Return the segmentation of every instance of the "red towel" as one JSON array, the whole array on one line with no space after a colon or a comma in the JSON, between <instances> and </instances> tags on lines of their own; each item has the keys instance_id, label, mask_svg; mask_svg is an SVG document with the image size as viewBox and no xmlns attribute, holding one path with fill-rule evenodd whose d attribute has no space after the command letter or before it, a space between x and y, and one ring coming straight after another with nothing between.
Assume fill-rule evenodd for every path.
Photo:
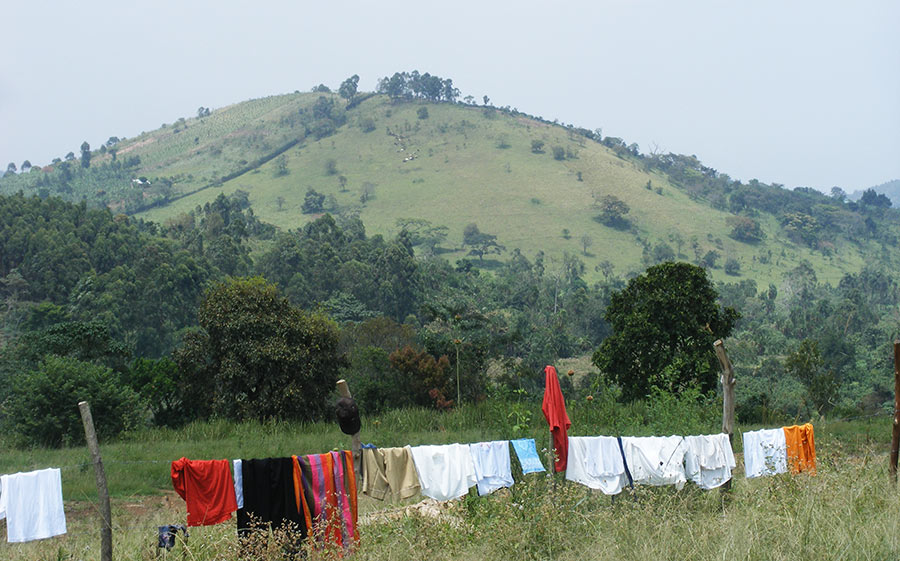
<instances>
[{"instance_id":1,"label":"red towel","mask_svg":"<svg viewBox=\"0 0 900 561\"><path fill-rule=\"evenodd\" d=\"M171 464L171 475L174 489L186 501L188 514L187 526L214 525L228 520L237 508L234 485L228 460L190 460L183 457Z\"/></svg>"},{"instance_id":2,"label":"red towel","mask_svg":"<svg viewBox=\"0 0 900 561\"><path fill-rule=\"evenodd\" d=\"M568 448L567 431L571 424L566 412L564 400L559 383L556 368L548 365L545 369L545 393L543 399L542 410L549 425L552 436L555 455L555 471L560 472L566 470Z\"/></svg>"}]
</instances>

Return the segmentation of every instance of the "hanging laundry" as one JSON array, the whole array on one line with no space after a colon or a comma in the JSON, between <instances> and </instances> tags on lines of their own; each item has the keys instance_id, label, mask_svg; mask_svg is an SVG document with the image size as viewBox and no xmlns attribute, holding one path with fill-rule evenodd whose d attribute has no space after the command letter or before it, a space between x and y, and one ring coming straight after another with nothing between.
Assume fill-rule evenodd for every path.
<instances>
[{"instance_id":1,"label":"hanging laundry","mask_svg":"<svg viewBox=\"0 0 900 561\"><path fill-rule=\"evenodd\" d=\"M523 439L525 438L510 441L515 451L521 467L523 474L546 471L541 462L537 453L536 446L534 439Z\"/></svg>"},{"instance_id":2,"label":"hanging laundry","mask_svg":"<svg viewBox=\"0 0 900 561\"><path fill-rule=\"evenodd\" d=\"M552 436L554 455L554 465L556 473L566 470L568 448L567 432L571 424L566 412L564 399L559 383L556 369L548 364L545 368L545 391L542 406L542 411L549 425Z\"/></svg>"},{"instance_id":3,"label":"hanging laundry","mask_svg":"<svg viewBox=\"0 0 900 561\"><path fill-rule=\"evenodd\" d=\"M187 519L187 526L215 525L230 519L233 512L238 509L236 501L234 483L227 460L190 460L183 457L171 463L171 477L175 491L186 501L188 514Z\"/></svg>"},{"instance_id":4,"label":"hanging laundry","mask_svg":"<svg viewBox=\"0 0 900 561\"><path fill-rule=\"evenodd\" d=\"M470 453L473 460L479 495L487 495L500 488L513 486L514 482L511 471L511 465L508 440L474 443L469 445Z\"/></svg>"},{"instance_id":5,"label":"hanging laundry","mask_svg":"<svg viewBox=\"0 0 900 561\"><path fill-rule=\"evenodd\" d=\"M723 433L708 435L684 436L685 454L684 459L686 476L704 490L716 488L724 484L732 478L732 471L736 466L735 459L728 435Z\"/></svg>"},{"instance_id":6,"label":"hanging laundry","mask_svg":"<svg viewBox=\"0 0 900 561\"><path fill-rule=\"evenodd\" d=\"M306 528L321 543L338 545L348 552L354 548L359 541L357 487L353 464L352 451L332 452L323 454L302 456L293 456L293 476L296 505L303 511L307 521Z\"/></svg>"},{"instance_id":7,"label":"hanging laundry","mask_svg":"<svg viewBox=\"0 0 900 561\"><path fill-rule=\"evenodd\" d=\"M233 475L235 494L237 508L239 509L243 508L243 488L242 473L241 460L236 458L233 462Z\"/></svg>"},{"instance_id":8,"label":"hanging laundry","mask_svg":"<svg viewBox=\"0 0 900 561\"><path fill-rule=\"evenodd\" d=\"M48 538L67 533L63 503L60 471L57 467L29 472L10 474L0 476L0 519L7 518L8 543L19 543Z\"/></svg>"},{"instance_id":9,"label":"hanging laundry","mask_svg":"<svg viewBox=\"0 0 900 561\"><path fill-rule=\"evenodd\" d=\"M362 451L362 493L379 500L383 500L390 497L394 500L403 500L418 494L420 490L420 483L409 447L379 448L363 446Z\"/></svg>"},{"instance_id":10,"label":"hanging laundry","mask_svg":"<svg viewBox=\"0 0 900 561\"><path fill-rule=\"evenodd\" d=\"M569 453L566 474L566 479L585 485L593 489L600 489L604 494L611 495L619 494L629 482L624 458L617 438L608 436L595 436L591 437L568 437L568 449Z\"/></svg>"},{"instance_id":11,"label":"hanging laundry","mask_svg":"<svg viewBox=\"0 0 900 561\"><path fill-rule=\"evenodd\" d=\"M443 501L455 499L467 494L469 488L477 483L472 457L468 446L461 444L451 444L447 445L426 445L410 447L421 488L421 493L436 500Z\"/></svg>"},{"instance_id":12,"label":"hanging laundry","mask_svg":"<svg viewBox=\"0 0 900 561\"><path fill-rule=\"evenodd\" d=\"M743 433L743 457L746 477L750 478L787 472L787 460L785 430L781 429L763 429Z\"/></svg>"},{"instance_id":13,"label":"hanging laundry","mask_svg":"<svg viewBox=\"0 0 900 561\"><path fill-rule=\"evenodd\" d=\"M816 461L813 425L809 423L799 426L796 425L783 427L783 431L785 436L787 460L791 473L796 474L802 472L807 472L815 476L816 468Z\"/></svg>"},{"instance_id":14,"label":"hanging laundry","mask_svg":"<svg viewBox=\"0 0 900 561\"><path fill-rule=\"evenodd\" d=\"M686 481L684 462L685 450L682 436L668 436L666 437L622 437L625 461L631 473L635 484L662 485L675 485L678 490L682 489Z\"/></svg>"},{"instance_id":15,"label":"hanging laundry","mask_svg":"<svg viewBox=\"0 0 900 561\"><path fill-rule=\"evenodd\" d=\"M295 525L303 538L308 535L307 531L308 525L302 510L297 508L295 498L293 458L280 458L241 460L244 506L237 511L237 525L239 534L245 535L251 528L252 523L270 524L275 528L280 528L288 524Z\"/></svg>"}]
</instances>

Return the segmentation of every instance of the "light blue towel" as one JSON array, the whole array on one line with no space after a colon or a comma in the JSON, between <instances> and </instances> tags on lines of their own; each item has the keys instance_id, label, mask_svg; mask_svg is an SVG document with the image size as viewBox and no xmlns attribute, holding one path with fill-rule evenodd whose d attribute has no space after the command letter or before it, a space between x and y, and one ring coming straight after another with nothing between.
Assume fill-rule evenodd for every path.
<instances>
[{"instance_id":1,"label":"light blue towel","mask_svg":"<svg viewBox=\"0 0 900 561\"><path fill-rule=\"evenodd\" d=\"M535 439L519 439L510 441L517 455L524 474L536 472L543 472L545 469L541 462L537 453Z\"/></svg>"}]
</instances>

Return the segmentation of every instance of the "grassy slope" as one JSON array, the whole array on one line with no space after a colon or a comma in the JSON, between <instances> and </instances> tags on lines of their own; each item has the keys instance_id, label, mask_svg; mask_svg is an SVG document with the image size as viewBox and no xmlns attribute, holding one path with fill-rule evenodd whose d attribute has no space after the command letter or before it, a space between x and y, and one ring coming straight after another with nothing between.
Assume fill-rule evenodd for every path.
<instances>
[{"instance_id":1,"label":"grassy slope","mask_svg":"<svg viewBox=\"0 0 900 561\"><path fill-rule=\"evenodd\" d=\"M481 108L427 104L430 115L425 121L417 118L418 103L392 105L380 95L349 111L347 124L334 135L316 142L312 137L286 152L290 174L275 178L273 161L232 180L140 215L159 222L241 188L248 191L257 216L284 228L297 228L315 217L299 212L307 188L334 196L342 209L357 209L370 234L395 235L397 217L417 217L450 227L446 257L452 260L466 255L459 249L464 225L474 221L484 232L493 233L508 250L518 247L529 257L541 250L557 260L567 250L586 262L588 278L600 276L593 268L603 259L613 262L617 275L641 270L641 248L633 233L608 228L593 220L592 193L614 194L629 204L638 235L654 244L677 232L685 240L681 256L694 259L689 240L696 236L702 253L716 249L723 258L734 257L741 262L741 278L754 278L762 285L779 282L783 273L804 259L810 260L822 280L835 282L844 272L859 270L864 260L856 248L838 245L836 256L828 258L792 243L780 236L774 217L761 218L769 238L755 247L728 238L727 213L714 210L672 187L662 175L646 173L637 163L621 159L603 146L570 134L567 129L497 112L489 119ZM148 164L147 175L193 174L176 188L189 192L238 167L241 160L250 161L297 135L295 130L279 126L285 117L314 102L315 94L295 94L257 100L218 110L210 118L187 120L188 129L177 135L161 130L128 141L119 153L132 149ZM375 196L363 207L358 200L363 182L375 183ZM551 154L553 145L568 148L578 154L574 158L556 162ZM374 118L377 129L366 134L357 125L362 118ZM530 149L533 138L545 141L545 154L533 154ZM586 233L594 239L585 256L579 239ZM763 266L754 257L771 250L773 261ZM386 129L406 136L404 152ZM338 174L328 175L324 164L330 159L337 161ZM733 279L717 268L712 275L719 280ZM337 175L347 177L347 188L341 191ZM562 238L563 227L571 231L571 240ZM403 163L404 156L418 154L414 161ZM286 200L283 209L278 211L278 196ZM193 147L194 137L200 137L200 148ZM498 148L501 137L510 147ZM644 188L650 179L655 190ZM584 181L575 179L580 170Z\"/></svg>"}]
</instances>

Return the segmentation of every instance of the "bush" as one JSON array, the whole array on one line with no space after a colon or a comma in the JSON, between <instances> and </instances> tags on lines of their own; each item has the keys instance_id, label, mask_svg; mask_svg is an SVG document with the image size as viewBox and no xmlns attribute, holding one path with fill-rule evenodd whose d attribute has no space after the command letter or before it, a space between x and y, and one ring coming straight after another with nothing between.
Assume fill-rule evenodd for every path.
<instances>
[{"instance_id":1,"label":"bush","mask_svg":"<svg viewBox=\"0 0 900 561\"><path fill-rule=\"evenodd\" d=\"M429 118L429 115L428 108L423 106L424 107L419 107L417 110L417 116L420 120L424 120Z\"/></svg>"},{"instance_id":2,"label":"bush","mask_svg":"<svg viewBox=\"0 0 900 561\"><path fill-rule=\"evenodd\" d=\"M732 257L728 257L724 267L725 273L732 276L736 276L740 274L740 262L736 259Z\"/></svg>"},{"instance_id":3,"label":"bush","mask_svg":"<svg viewBox=\"0 0 900 561\"><path fill-rule=\"evenodd\" d=\"M555 160L559 161L563 161L566 157L566 153L564 148L560 146L554 146L552 149L553 156Z\"/></svg>"},{"instance_id":4,"label":"bush","mask_svg":"<svg viewBox=\"0 0 900 561\"><path fill-rule=\"evenodd\" d=\"M4 409L7 422L22 444L51 446L56 447L73 445L83 441L83 428L77 404L81 401L89 401L97 433L101 439L113 437L123 431L138 426L141 422L141 414L144 407L138 395L132 390L122 384L119 378L111 369L71 358L48 356L36 370L21 374L15 378L10 397Z\"/></svg>"},{"instance_id":5,"label":"bush","mask_svg":"<svg viewBox=\"0 0 900 561\"><path fill-rule=\"evenodd\" d=\"M532 153L539 154L543 153L544 142L536 139L531 141L531 149Z\"/></svg>"}]
</instances>

